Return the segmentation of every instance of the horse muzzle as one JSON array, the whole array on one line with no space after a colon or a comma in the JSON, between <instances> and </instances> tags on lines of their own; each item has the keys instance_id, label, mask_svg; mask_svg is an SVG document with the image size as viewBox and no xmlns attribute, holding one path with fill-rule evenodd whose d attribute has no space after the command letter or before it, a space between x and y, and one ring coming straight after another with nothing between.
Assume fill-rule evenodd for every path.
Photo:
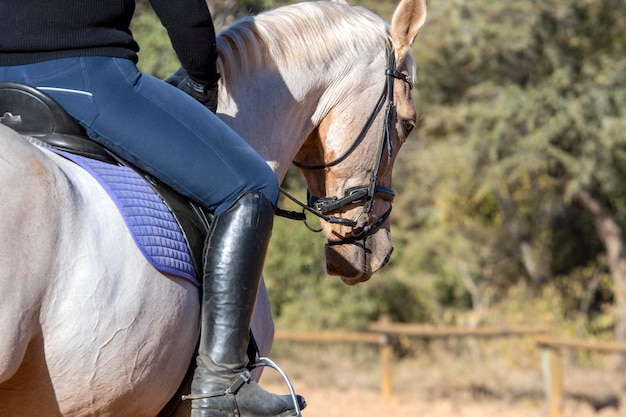
<instances>
[{"instance_id":1,"label":"horse muzzle","mask_svg":"<svg viewBox=\"0 0 626 417\"><path fill-rule=\"evenodd\" d=\"M392 254L393 248L388 231L384 229L380 229L375 233L368 236L362 240L343 244L334 244L325 246L326 265L327 273L331 275L339 276L344 283L351 286L368 281L373 274L388 264Z\"/></svg>"}]
</instances>

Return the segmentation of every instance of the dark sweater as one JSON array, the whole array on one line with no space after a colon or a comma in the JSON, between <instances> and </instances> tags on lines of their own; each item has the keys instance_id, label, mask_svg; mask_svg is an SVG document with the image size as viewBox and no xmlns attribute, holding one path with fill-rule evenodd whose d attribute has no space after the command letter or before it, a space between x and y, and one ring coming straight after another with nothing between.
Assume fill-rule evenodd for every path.
<instances>
[{"instance_id":1,"label":"dark sweater","mask_svg":"<svg viewBox=\"0 0 626 417\"><path fill-rule=\"evenodd\" d=\"M107 56L127 58L136 62L139 48L130 31L129 27L135 8L135 0L0 0L0 66L19 65L59 58L83 56ZM168 32L175 51L182 65L193 79L199 82L209 84L217 79L215 63L217 55L215 47L215 34L212 19L204 0L150 0L152 7Z\"/></svg>"}]
</instances>

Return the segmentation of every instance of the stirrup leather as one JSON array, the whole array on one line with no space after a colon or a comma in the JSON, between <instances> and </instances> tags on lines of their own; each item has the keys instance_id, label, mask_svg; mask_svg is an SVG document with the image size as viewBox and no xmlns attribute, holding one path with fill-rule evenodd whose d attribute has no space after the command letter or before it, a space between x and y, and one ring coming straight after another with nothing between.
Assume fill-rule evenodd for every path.
<instances>
[{"instance_id":1,"label":"stirrup leather","mask_svg":"<svg viewBox=\"0 0 626 417\"><path fill-rule=\"evenodd\" d=\"M224 390L217 391L206 393L193 394L183 395L181 400L193 400L204 399L228 395L236 395L243 385L249 382L252 378L250 373L246 368L232 383L231 385Z\"/></svg>"}]
</instances>

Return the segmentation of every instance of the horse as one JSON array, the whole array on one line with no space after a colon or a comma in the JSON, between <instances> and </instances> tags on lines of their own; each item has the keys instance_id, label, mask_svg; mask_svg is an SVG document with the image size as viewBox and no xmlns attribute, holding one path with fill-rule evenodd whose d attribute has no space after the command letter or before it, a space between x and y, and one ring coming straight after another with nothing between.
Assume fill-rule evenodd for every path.
<instances>
[{"instance_id":1,"label":"horse","mask_svg":"<svg viewBox=\"0 0 626 417\"><path fill-rule=\"evenodd\" d=\"M73 163L24 139L20 134L0 124L0 347L0 416L156 416L178 389L192 359L199 331L199 305L198 288L189 281L156 270L139 251L117 209L94 179ZM411 45L425 21L425 0L400 0L390 25L366 9L349 6L345 1L298 3L239 20L218 35L220 86L218 115L263 156L281 181L292 161L300 167L313 197L305 209L323 218L328 274L338 275L348 285L366 281L388 261L392 250L389 221L392 167L399 148L416 124L416 115L411 96L416 66L410 55ZM266 292L262 289L256 306L253 328L261 353L270 351L273 328ZM183 416L190 406L183 404L175 414Z\"/></svg>"}]
</instances>

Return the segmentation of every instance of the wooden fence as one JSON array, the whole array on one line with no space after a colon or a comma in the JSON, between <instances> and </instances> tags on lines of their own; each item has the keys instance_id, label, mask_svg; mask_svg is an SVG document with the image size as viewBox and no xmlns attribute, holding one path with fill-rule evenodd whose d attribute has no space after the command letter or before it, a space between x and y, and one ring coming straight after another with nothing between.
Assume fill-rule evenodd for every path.
<instances>
[{"instance_id":1,"label":"wooden fence","mask_svg":"<svg viewBox=\"0 0 626 417\"><path fill-rule=\"evenodd\" d=\"M456 327L440 327L410 324L391 323L383 319L369 326L369 332L356 333L344 332L298 332L276 331L275 340L280 341L302 342L307 343L361 343L379 345L379 350L381 373L380 387L383 398L388 399L392 397L393 389L393 350L390 342L390 338L401 336L422 339L447 338L491 338L518 337L545 333L545 329L534 327L502 328L483 328L467 329Z\"/></svg>"},{"instance_id":2,"label":"wooden fence","mask_svg":"<svg viewBox=\"0 0 626 417\"><path fill-rule=\"evenodd\" d=\"M476 328L440 327L410 324L391 323L385 320L370 324L367 332L328 331L324 332L299 332L277 331L275 339L279 341L287 341L305 343L337 344L342 343L357 343L378 345L381 371L380 387L383 398L390 399L393 392L393 351L390 341L393 337L405 337L423 339L448 338L496 338L534 336L541 353L541 364L545 387L545 393L550 417L561 417L564 399L563 388L563 358L562 354L564 350L583 350L611 354L626 354L626 343L604 343L570 339L560 339L547 336L545 329L538 327Z\"/></svg>"},{"instance_id":3,"label":"wooden fence","mask_svg":"<svg viewBox=\"0 0 626 417\"><path fill-rule=\"evenodd\" d=\"M306 343L338 344L343 343L357 343L379 345L379 352L381 371L381 395L388 400L392 395L392 380L393 350L391 345L387 336L381 333L353 332L336 331L312 332L300 332L276 331L275 340L280 341L286 341Z\"/></svg>"},{"instance_id":4,"label":"wooden fence","mask_svg":"<svg viewBox=\"0 0 626 417\"><path fill-rule=\"evenodd\" d=\"M564 401L563 380L564 375L563 366L563 350L583 350L608 354L626 354L626 343L606 343L573 339L559 339L546 336L537 336L537 347L541 350L542 364L542 370L545 384L546 398L549 408L549 417L558 417L562 414Z\"/></svg>"}]
</instances>

